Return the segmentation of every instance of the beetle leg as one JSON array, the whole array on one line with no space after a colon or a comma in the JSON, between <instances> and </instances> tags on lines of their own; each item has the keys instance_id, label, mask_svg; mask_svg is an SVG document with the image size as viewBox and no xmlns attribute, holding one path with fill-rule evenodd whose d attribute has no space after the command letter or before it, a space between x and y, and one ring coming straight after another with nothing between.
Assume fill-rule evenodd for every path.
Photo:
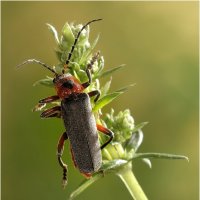
<instances>
[{"instance_id":1,"label":"beetle leg","mask_svg":"<svg viewBox=\"0 0 200 200\"><path fill-rule=\"evenodd\" d=\"M61 116L61 106L56 106L54 107L53 107L49 109L48 109L41 113L40 117L43 118L57 117L60 118Z\"/></svg>"},{"instance_id":2,"label":"beetle leg","mask_svg":"<svg viewBox=\"0 0 200 200\"><path fill-rule=\"evenodd\" d=\"M39 103L50 103L59 99L59 96L55 95L53 96L52 96L39 100Z\"/></svg>"},{"instance_id":3,"label":"beetle leg","mask_svg":"<svg viewBox=\"0 0 200 200\"><path fill-rule=\"evenodd\" d=\"M94 100L95 103L99 98L100 96L100 91L99 90L95 90L88 93L88 95L91 96L89 97L96 96Z\"/></svg>"},{"instance_id":4,"label":"beetle leg","mask_svg":"<svg viewBox=\"0 0 200 200\"><path fill-rule=\"evenodd\" d=\"M38 103L32 110L33 112L37 111L41 111L45 108L46 104L47 103Z\"/></svg>"},{"instance_id":5,"label":"beetle leg","mask_svg":"<svg viewBox=\"0 0 200 200\"><path fill-rule=\"evenodd\" d=\"M62 157L61 159L64 149L64 144L66 139L67 141L68 137L66 132L64 132L61 136L58 143L57 148L57 153L58 161L60 165L63 169L63 176L62 183L63 187L65 187L67 183L67 171L68 173L67 165L63 162Z\"/></svg>"},{"instance_id":6,"label":"beetle leg","mask_svg":"<svg viewBox=\"0 0 200 200\"><path fill-rule=\"evenodd\" d=\"M98 51L92 58L89 64L87 65L86 70L87 78L88 76L88 81L82 84L83 87L86 88L90 85L92 81L91 72L93 66L95 61L99 58L100 52Z\"/></svg>"},{"instance_id":7,"label":"beetle leg","mask_svg":"<svg viewBox=\"0 0 200 200\"><path fill-rule=\"evenodd\" d=\"M114 136L114 133L110 130L106 128L99 124L95 125L97 126L97 130L109 136L111 138L101 146L101 150L102 149L108 145L112 140Z\"/></svg>"}]
</instances>

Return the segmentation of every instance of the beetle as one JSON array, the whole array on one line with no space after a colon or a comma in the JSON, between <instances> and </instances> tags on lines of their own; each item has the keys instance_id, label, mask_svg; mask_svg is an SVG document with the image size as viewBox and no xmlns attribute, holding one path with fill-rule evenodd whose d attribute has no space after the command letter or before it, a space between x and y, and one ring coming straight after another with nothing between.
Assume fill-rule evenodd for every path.
<instances>
[{"instance_id":1,"label":"beetle","mask_svg":"<svg viewBox=\"0 0 200 200\"><path fill-rule=\"evenodd\" d=\"M95 96L94 102L97 102L100 96L99 90L90 91L88 94L83 91L90 85L92 81L91 70L94 63L99 57L99 52L94 55L89 63L86 68L86 73L88 78L88 82L82 83L72 75L65 72L69 66L70 60L81 33L90 23L98 21L103 19L95 19L88 22L81 28L76 37L67 58L66 62L63 67L62 74L58 74L53 68L42 62L38 60L34 59L30 59L25 61L21 64L19 66L29 63L35 63L39 64L47 69L53 73L54 75L53 83L57 94L40 100L38 105L41 106L47 103L51 103L55 101L60 100L61 102L60 106L55 106L51 108L47 109L40 114L41 118L46 118L57 117L62 119L65 127L65 132L61 136L58 142L57 149L57 155L58 161L63 170L63 186L67 185L67 174L68 170L67 165L63 162L62 158L64 147L65 141L69 138L72 157L75 167L87 178L91 177L93 173L98 171L100 169L102 162L101 150L112 141L114 135L112 131L104 127L100 124L96 124L95 118L93 113L90 101L90 97ZM110 137L101 147L98 137L98 131L100 131Z\"/></svg>"}]
</instances>

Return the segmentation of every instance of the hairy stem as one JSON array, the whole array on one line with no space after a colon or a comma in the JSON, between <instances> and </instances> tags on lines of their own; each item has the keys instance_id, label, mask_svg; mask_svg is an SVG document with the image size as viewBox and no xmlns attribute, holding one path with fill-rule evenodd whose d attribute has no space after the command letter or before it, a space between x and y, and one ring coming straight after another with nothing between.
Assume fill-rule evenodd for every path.
<instances>
[{"instance_id":1,"label":"hairy stem","mask_svg":"<svg viewBox=\"0 0 200 200\"><path fill-rule=\"evenodd\" d=\"M130 161L129 163L119 170L117 174L123 182L127 188L134 200L148 200L140 185L139 184L132 171L132 164Z\"/></svg>"}]
</instances>

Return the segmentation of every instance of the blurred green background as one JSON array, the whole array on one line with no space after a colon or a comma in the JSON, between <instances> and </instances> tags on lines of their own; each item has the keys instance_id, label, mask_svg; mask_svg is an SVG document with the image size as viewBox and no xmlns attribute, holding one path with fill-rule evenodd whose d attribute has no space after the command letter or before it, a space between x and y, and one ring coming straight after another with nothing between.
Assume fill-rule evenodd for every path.
<instances>
[{"instance_id":1,"label":"blurred green background","mask_svg":"<svg viewBox=\"0 0 200 200\"><path fill-rule=\"evenodd\" d=\"M112 91L133 82L137 84L111 104L104 109L104 113L109 111L112 106L117 112L129 107L137 123L148 121L149 123L144 129L144 141L139 152L162 152L183 154L189 157L191 161L152 160L153 168L149 169L145 164L138 160L133 163L135 174L149 199L176 200L198 200L198 194L198 108L198 2L2 2L2 112L2 200L43 199L66 199L72 190L76 188L83 179L79 172L73 167L67 143L65 150L65 159L69 165L69 184L63 192L60 183L62 174L56 158L56 146L58 139L64 128L62 123L59 119L41 120L38 113L32 113L31 108L36 104L38 100L49 95L53 95L56 91L43 87L32 87L32 84L50 73L39 66L33 65L26 66L20 70L15 70L15 66L28 58L37 58L52 66L58 62L54 52L55 42L45 23L49 23L53 25L60 31L65 22L83 23L96 18L101 18L105 20L91 25L91 42L100 32L100 39L96 48L104 56L107 69L125 63L126 67L113 75ZM132 199L118 177L109 175L93 185L77 199L84 200L92 199L117 200L127 200Z\"/></svg>"}]
</instances>

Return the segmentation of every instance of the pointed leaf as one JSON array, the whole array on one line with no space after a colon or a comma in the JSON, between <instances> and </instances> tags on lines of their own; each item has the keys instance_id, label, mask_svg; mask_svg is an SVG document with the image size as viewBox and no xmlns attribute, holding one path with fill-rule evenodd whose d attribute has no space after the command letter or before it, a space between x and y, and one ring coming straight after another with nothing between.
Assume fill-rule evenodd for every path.
<instances>
[{"instance_id":1,"label":"pointed leaf","mask_svg":"<svg viewBox=\"0 0 200 200\"><path fill-rule=\"evenodd\" d=\"M108 173L112 171L112 170L116 171L116 168L120 167L128 163L128 162L129 161L120 159L117 159L109 161L102 165L101 170L103 170L104 173L108 172L106 173Z\"/></svg>"},{"instance_id":2,"label":"pointed leaf","mask_svg":"<svg viewBox=\"0 0 200 200\"><path fill-rule=\"evenodd\" d=\"M94 81L96 78L97 80L100 75L104 67L104 59L102 55L97 61L98 65L98 70L96 71L95 72L93 76L93 77Z\"/></svg>"},{"instance_id":3,"label":"pointed leaf","mask_svg":"<svg viewBox=\"0 0 200 200\"><path fill-rule=\"evenodd\" d=\"M116 160L109 161L102 165L102 166L98 172L96 173L89 179L84 180L79 186L76 190L71 193L69 200L73 200L74 199L79 195L91 185L100 179L104 177L105 174L110 173L114 171L115 172L122 166L123 166L128 163L128 161L120 159L116 159Z\"/></svg>"},{"instance_id":4,"label":"pointed leaf","mask_svg":"<svg viewBox=\"0 0 200 200\"><path fill-rule=\"evenodd\" d=\"M53 80L53 78L47 77L46 79L42 79L37 81L32 85L34 86L41 85L49 87L54 87Z\"/></svg>"},{"instance_id":5,"label":"pointed leaf","mask_svg":"<svg viewBox=\"0 0 200 200\"><path fill-rule=\"evenodd\" d=\"M81 33L79 38L77 46L84 46L88 44L88 42L90 30L89 26L87 26ZM78 26L80 31L83 26L82 24L81 24L77 25L77 28ZM74 35L76 35L75 33Z\"/></svg>"},{"instance_id":6,"label":"pointed leaf","mask_svg":"<svg viewBox=\"0 0 200 200\"><path fill-rule=\"evenodd\" d=\"M90 47L90 48L85 51L81 58L79 62L80 65L84 63L88 58L91 54L92 52L92 51L96 45L99 39L99 35L98 35Z\"/></svg>"},{"instance_id":7,"label":"pointed leaf","mask_svg":"<svg viewBox=\"0 0 200 200\"><path fill-rule=\"evenodd\" d=\"M150 167L148 168L152 168L152 165L150 159L146 158L143 158L142 161Z\"/></svg>"},{"instance_id":8,"label":"pointed leaf","mask_svg":"<svg viewBox=\"0 0 200 200\"><path fill-rule=\"evenodd\" d=\"M135 132L141 129L146 125L149 123L147 122L143 122L139 124L134 127L133 132Z\"/></svg>"},{"instance_id":9,"label":"pointed leaf","mask_svg":"<svg viewBox=\"0 0 200 200\"><path fill-rule=\"evenodd\" d=\"M143 140L143 132L140 130L136 131L138 132L133 133L131 137L127 142L125 145L125 148L128 152L132 150L133 149L135 153L141 144Z\"/></svg>"},{"instance_id":10,"label":"pointed leaf","mask_svg":"<svg viewBox=\"0 0 200 200\"><path fill-rule=\"evenodd\" d=\"M55 40L58 45L60 44L59 37L58 39L58 34L54 26L51 25L47 23L46 26L47 24L48 28L53 34Z\"/></svg>"},{"instance_id":11,"label":"pointed leaf","mask_svg":"<svg viewBox=\"0 0 200 200\"><path fill-rule=\"evenodd\" d=\"M113 68L112 68L102 73L98 76L100 78L110 75L116 71L120 69L126 65L124 64L121 65Z\"/></svg>"},{"instance_id":12,"label":"pointed leaf","mask_svg":"<svg viewBox=\"0 0 200 200\"><path fill-rule=\"evenodd\" d=\"M91 49L91 52L93 50L98 42L100 36L99 33L93 42L90 49Z\"/></svg>"},{"instance_id":13,"label":"pointed leaf","mask_svg":"<svg viewBox=\"0 0 200 200\"><path fill-rule=\"evenodd\" d=\"M70 196L69 200L73 200L74 199L79 195L91 185L98 180L103 177L103 174L102 173L98 173L96 174L89 179L84 180L77 189L72 192Z\"/></svg>"},{"instance_id":14,"label":"pointed leaf","mask_svg":"<svg viewBox=\"0 0 200 200\"><path fill-rule=\"evenodd\" d=\"M110 77L110 80L106 82L104 86L102 87L101 88L101 97L105 96L108 92L109 91L112 80L112 77Z\"/></svg>"},{"instance_id":15,"label":"pointed leaf","mask_svg":"<svg viewBox=\"0 0 200 200\"><path fill-rule=\"evenodd\" d=\"M116 97L123 93L124 92L116 92L109 94L103 97L99 100L98 100L93 109L94 112L97 111L102 108L106 105L113 101Z\"/></svg>"},{"instance_id":16,"label":"pointed leaf","mask_svg":"<svg viewBox=\"0 0 200 200\"><path fill-rule=\"evenodd\" d=\"M67 42L70 47L73 43L75 38L70 26L68 23L65 23L65 24L62 29L62 36L63 36L65 41L67 41Z\"/></svg>"},{"instance_id":17,"label":"pointed leaf","mask_svg":"<svg viewBox=\"0 0 200 200\"><path fill-rule=\"evenodd\" d=\"M57 50L55 50L56 55L58 59L58 60L62 62L61 58L62 56L62 52Z\"/></svg>"},{"instance_id":18,"label":"pointed leaf","mask_svg":"<svg viewBox=\"0 0 200 200\"><path fill-rule=\"evenodd\" d=\"M188 161L189 161L188 157L181 155L170 154L164 153L138 153L134 155L133 158L148 158L163 159L184 159Z\"/></svg>"},{"instance_id":19,"label":"pointed leaf","mask_svg":"<svg viewBox=\"0 0 200 200\"><path fill-rule=\"evenodd\" d=\"M129 87L132 87L136 85L134 84L130 84L130 85L123 87L117 90L116 92L123 92L127 91Z\"/></svg>"}]
</instances>

